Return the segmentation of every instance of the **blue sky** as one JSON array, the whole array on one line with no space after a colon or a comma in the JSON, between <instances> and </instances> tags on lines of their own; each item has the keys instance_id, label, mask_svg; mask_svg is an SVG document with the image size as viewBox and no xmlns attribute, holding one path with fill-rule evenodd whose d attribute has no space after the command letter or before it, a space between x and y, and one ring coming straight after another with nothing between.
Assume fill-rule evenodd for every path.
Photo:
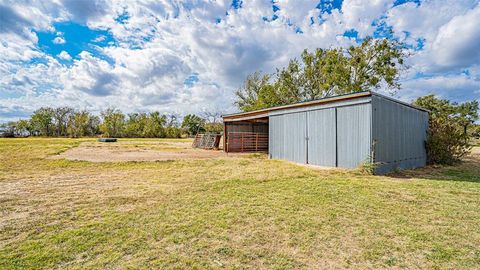
<instances>
[{"instance_id":1,"label":"blue sky","mask_svg":"<svg viewBox=\"0 0 480 270\"><path fill-rule=\"evenodd\" d=\"M232 112L235 91L247 75L257 70L271 72L287 63L290 58L299 56L303 49L346 47L362 41L366 36L395 39L407 44L411 55L407 62L409 68L404 70L401 77L402 88L395 93L395 97L408 101L422 95L433 94L456 101L480 99L480 5L478 0L443 0L439 1L401 0L365 0L239 1L161 1L95 0L89 1L67 0L35 2L0 0L0 123L26 117L41 106L69 106L98 112L112 105L127 112L158 110L162 112L185 114L206 111Z\"/></svg>"}]
</instances>

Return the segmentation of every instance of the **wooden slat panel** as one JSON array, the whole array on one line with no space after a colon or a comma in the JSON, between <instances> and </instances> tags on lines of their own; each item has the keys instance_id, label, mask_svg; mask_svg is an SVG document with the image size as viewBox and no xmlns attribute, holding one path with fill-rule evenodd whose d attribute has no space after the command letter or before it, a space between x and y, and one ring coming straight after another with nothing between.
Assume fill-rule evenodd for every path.
<instances>
[{"instance_id":1,"label":"wooden slat panel","mask_svg":"<svg viewBox=\"0 0 480 270\"><path fill-rule=\"evenodd\" d=\"M227 139L227 145L228 152L268 152L268 133L241 132L228 132Z\"/></svg>"}]
</instances>

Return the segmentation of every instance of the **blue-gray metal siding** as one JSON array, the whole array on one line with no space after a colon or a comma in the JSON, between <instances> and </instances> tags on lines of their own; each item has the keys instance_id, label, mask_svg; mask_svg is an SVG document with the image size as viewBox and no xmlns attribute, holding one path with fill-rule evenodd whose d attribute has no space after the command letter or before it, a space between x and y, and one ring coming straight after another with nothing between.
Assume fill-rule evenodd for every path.
<instances>
[{"instance_id":1,"label":"blue-gray metal siding","mask_svg":"<svg viewBox=\"0 0 480 270\"><path fill-rule=\"evenodd\" d=\"M300 163L305 163L324 166L335 166L352 168L357 166L369 157L371 142L371 110L370 99L361 98L356 100L336 102L334 107L332 104L312 110L308 107L302 111L297 108L291 114L289 109L280 114L276 113L269 116L269 152L271 158L288 160Z\"/></svg>"},{"instance_id":2,"label":"blue-gray metal siding","mask_svg":"<svg viewBox=\"0 0 480 270\"><path fill-rule=\"evenodd\" d=\"M382 174L389 172L397 168L402 169L408 169L425 166L426 162L426 152L425 148L426 134L428 127L428 113L399 102L372 93L372 96L353 99L312 106L274 111L269 113L269 153L271 158L288 160L300 163L308 163L317 165L353 168L365 161L373 160L378 166L375 173Z\"/></svg>"},{"instance_id":3,"label":"blue-gray metal siding","mask_svg":"<svg viewBox=\"0 0 480 270\"><path fill-rule=\"evenodd\" d=\"M315 165L336 167L336 115L335 108L330 108L328 109L324 109L312 111L309 111L307 116L308 120L308 124L307 128L308 134L308 163Z\"/></svg>"},{"instance_id":4,"label":"blue-gray metal siding","mask_svg":"<svg viewBox=\"0 0 480 270\"><path fill-rule=\"evenodd\" d=\"M301 163L306 163L307 152L306 151L306 113L293 113L289 114L286 114L269 117L269 153L271 158L276 159L283 159Z\"/></svg>"},{"instance_id":5,"label":"blue-gray metal siding","mask_svg":"<svg viewBox=\"0 0 480 270\"><path fill-rule=\"evenodd\" d=\"M410 169L425 166L427 159L425 145L428 127L428 113L399 103L380 96L372 95L373 119L372 132L374 161L377 165L376 173L381 174L389 172L396 169Z\"/></svg>"},{"instance_id":6,"label":"blue-gray metal siding","mask_svg":"<svg viewBox=\"0 0 480 270\"><path fill-rule=\"evenodd\" d=\"M354 168L365 162L370 162L371 138L371 104L363 104L361 105L357 105L337 108L337 163L338 167L350 168Z\"/></svg>"}]
</instances>

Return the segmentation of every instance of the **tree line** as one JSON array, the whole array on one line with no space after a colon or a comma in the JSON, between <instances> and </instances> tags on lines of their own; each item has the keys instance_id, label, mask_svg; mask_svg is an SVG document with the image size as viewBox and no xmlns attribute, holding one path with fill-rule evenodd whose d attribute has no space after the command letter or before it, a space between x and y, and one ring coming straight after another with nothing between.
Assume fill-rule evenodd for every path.
<instances>
[{"instance_id":1,"label":"tree line","mask_svg":"<svg viewBox=\"0 0 480 270\"><path fill-rule=\"evenodd\" d=\"M157 111L148 113L144 112L125 114L118 109L110 108L102 111L100 115L96 115L86 110L76 110L70 107L43 107L33 112L30 118L14 122L3 124L4 136L35 136L68 137L76 138L80 137L93 136L113 137L118 138L126 137L139 138L179 138L185 136L192 136L200 132L222 132L224 126L219 121L219 113L207 112L204 117L192 114L186 115L180 122L180 117L175 114L162 114Z\"/></svg>"}]
</instances>

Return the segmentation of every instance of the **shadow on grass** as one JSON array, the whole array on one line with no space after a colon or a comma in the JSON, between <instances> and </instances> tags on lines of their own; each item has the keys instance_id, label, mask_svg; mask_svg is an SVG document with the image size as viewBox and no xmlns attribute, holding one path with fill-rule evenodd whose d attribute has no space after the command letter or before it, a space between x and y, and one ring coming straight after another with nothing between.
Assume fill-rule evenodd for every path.
<instances>
[{"instance_id":1,"label":"shadow on grass","mask_svg":"<svg viewBox=\"0 0 480 270\"><path fill-rule=\"evenodd\" d=\"M441 166L437 165L433 166L428 166L423 168L419 168L414 170L408 170L392 173L385 175L388 177L402 179L423 179L443 181L454 181L473 182L480 183L480 155L471 155L464 158L461 163L451 166Z\"/></svg>"}]
</instances>

